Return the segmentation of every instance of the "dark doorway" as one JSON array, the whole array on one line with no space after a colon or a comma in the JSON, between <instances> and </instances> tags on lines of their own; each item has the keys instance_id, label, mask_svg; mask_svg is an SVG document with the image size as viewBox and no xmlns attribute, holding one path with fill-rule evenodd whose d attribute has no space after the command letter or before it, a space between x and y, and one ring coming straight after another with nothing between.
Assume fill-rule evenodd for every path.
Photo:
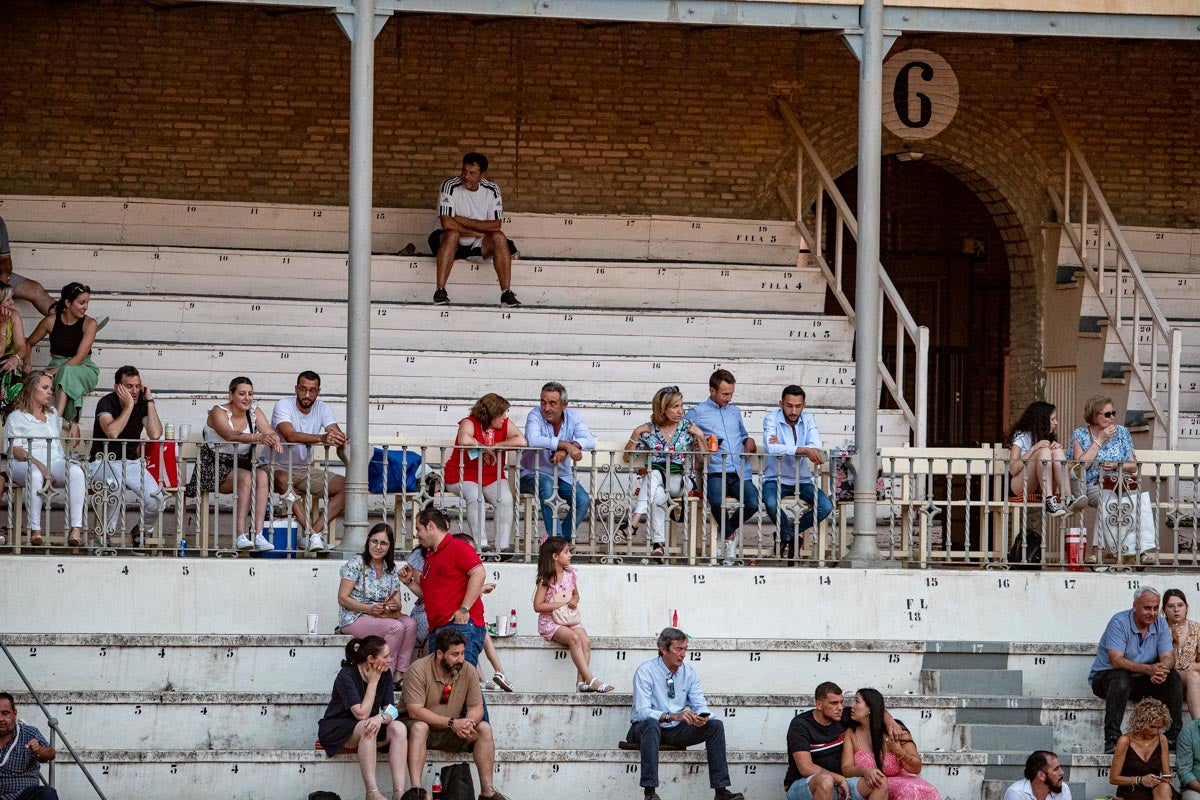
<instances>
[{"instance_id":1,"label":"dark doorway","mask_svg":"<svg viewBox=\"0 0 1200 800\"><path fill-rule=\"evenodd\" d=\"M1009 269L1002 237L985 206L961 180L933 163L904 155L883 158L881 219L882 223L881 260L917 323L930 328L929 420L928 441L929 446L971 446L1003 441L1006 359L1009 343ZM852 209L857 205L857 169L842 175L836 183ZM889 352L894 336L885 335L885 362L894 363L895 353ZM847 236L846 264L854 264L853 242ZM894 316L885 311L884 331L895 329ZM847 295L853 298L853 278L848 274ZM835 220L831 203L826 209L825 220ZM882 401L885 407L891 403L885 392Z\"/></svg>"}]
</instances>

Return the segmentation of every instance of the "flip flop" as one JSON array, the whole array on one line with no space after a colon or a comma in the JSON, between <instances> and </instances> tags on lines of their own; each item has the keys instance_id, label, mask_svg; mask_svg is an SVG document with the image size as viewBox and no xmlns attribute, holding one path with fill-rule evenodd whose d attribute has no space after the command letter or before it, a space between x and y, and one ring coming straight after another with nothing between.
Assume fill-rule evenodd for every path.
<instances>
[{"instance_id":1,"label":"flip flop","mask_svg":"<svg viewBox=\"0 0 1200 800\"><path fill-rule=\"evenodd\" d=\"M603 682L600 678L594 678L589 687L588 691L598 693L607 693L614 690L614 686Z\"/></svg>"}]
</instances>

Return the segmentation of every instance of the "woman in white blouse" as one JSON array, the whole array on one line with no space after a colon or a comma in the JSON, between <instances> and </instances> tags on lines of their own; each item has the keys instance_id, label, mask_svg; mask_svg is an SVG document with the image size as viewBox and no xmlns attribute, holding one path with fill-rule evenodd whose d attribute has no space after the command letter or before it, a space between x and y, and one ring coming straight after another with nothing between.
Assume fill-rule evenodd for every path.
<instances>
[{"instance_id":1,"label":"woman in white blouse","mask_svg":"<svg viewBox=\"0 0 1200 800\"><path fill-rule=\"evenodd\" d=\"M53 406L52 378L46 372L36 371L26 376L4 428L5 449L11 461L10 466L13 482L24 487L24 498L31 531L31 544L36 547L44 542L41 531L43 496L41 492L47 480L58 486L67 485L67 503L69 518L68 545L74 547L82 544L83 511L86 497L84 470L79 464L68 461L61 440L63 421Z\"/></svg>"}]
</instances>

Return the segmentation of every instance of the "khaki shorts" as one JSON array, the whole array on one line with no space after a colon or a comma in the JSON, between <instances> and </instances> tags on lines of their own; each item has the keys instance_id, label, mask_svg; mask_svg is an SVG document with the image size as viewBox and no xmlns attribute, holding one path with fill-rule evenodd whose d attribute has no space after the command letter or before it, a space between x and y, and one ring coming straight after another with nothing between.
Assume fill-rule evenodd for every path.
<instances>
[{"instance_id":1,"label":"khaki shorts","mask_svg":"<svg viewBox=\"0 0 1200 800\"><path fill-rule=\"evenodd\" d=\"M428 750L439 750L449 752L467 752L474 744L461 738L450 729L431 729L428 734L426 745ZM401 718L410 732L415 721L403 715Z\"/></svg>"},{"instance_id":2,"label":"khaki shorts","mask_svg":"<svg viewBox=\"0 0 1200 800\"><path fill-rule=\"evenodd\" d=\"M328 472L312 465L302 468L293 467L291 473L291 487L301 494L309 494L315 496L321 496L325 494L329 480ZM286 470L275 469L275 481L278 486L286 483L288 474Z\"/></svg>"}]
</instances>

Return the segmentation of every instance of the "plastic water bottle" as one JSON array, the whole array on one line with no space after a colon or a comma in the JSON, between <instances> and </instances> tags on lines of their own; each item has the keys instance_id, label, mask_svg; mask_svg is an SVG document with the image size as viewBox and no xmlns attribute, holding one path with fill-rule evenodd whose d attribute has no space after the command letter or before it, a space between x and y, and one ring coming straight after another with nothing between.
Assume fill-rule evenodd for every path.
<instances>
[{"instance_id":1,"label":"plastic water bottle","mask_svg":"<svg viewBox=\"0 0 1200 800\"><path fill-rule=\"evenodd\" d=\"M510 610L509 631L509 636L515 636L517 632L517 612L515 608Z\"/></svg>"},{"instance_id":2,"label":"plastic water bottle","mask_svg":"<svg viewBox=\"0 0 1200 800\"><path fill-rule=\"evenodd\" d=\"M181 537L179 542L178 551L178 557L182 558L187 557L187 540Z\"/></svg>"}]
</instances>

